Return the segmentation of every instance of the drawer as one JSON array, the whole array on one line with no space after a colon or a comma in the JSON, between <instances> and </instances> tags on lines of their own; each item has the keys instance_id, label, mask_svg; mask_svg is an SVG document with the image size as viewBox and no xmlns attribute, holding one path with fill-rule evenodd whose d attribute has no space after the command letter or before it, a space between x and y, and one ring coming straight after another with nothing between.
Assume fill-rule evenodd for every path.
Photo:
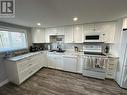
<instances>
[{"instance_id":1,"label":"drawer","mask_svg":"<svg viewBox=\"0 0 127 95\"><path fill-rule=\"evenodd\" d=\"M24 71L19 73L19 83L22 83L24 81L36 72L40 69L41 69L41 64L37 64Z\"/></svg>"},{"instance_id":2,"label":"drawer","mask_svg":"<svg viewBox=\"0 0 127 95\"><path fill-rule=\"evenodd\" d=\"M21 72L30 67L34 65L34 62L27 61L23 63L18 63L17 66L19 72Z\"/></svg>"},{"instance_id":3,"label":"drawer","mask_svg":"<svg viewBox=\"0 0 127 95\"><path fill-rule=\"evenodd\" d=\"M18 71L21 72L30 67L37 64L41 63L41 57L40 55L36 55L38 56L34 56L30 57L23 61L20 61L17 63ZM41 65L42 65L43 64L41 64Z\"/></svg>"},{"instance_id":4,"label":"drawer","mask_svg":"<svg viewBox=\"0 0 127 95\"><path fill-rule=\"evenodd\" d=\"M115 70L115 67L108 67L107 70Z\"/></svg>"},{"instance_id":5,"label":"drawer","mask_svg":"<svg viewBox=\"0 0 127 95\"><path fill-rule=\"evenodd\" d=\"M113 70L107 70L107 74L114 74L116 72Z\"/></svg>"},{"instance_id":6,"label":"drawer","mask_svg":"<svg viewBox=\"0 0 127 95\"><path fill-rule=\"evenodd\" d=\"M114 79L114 74L106 74L106 78Z\"/></svg>"},{"instance_id":7,"label":"drawer","mask_svg":"<svg viewBox=\"0 0 127 95\"><path fill-rule=\"evenodd\" d=\"M19 76L19 84L26 80L28 78L34 73L34 69L32 70L33 69L29 69L25 71L20 73Z\"/></svg>"},{"instance_id":8,"label":"drawer","mask_svg":"<svg viewBox=\"0 0 127 95\"><path fill-rule=\"evenodd\" d=\"M115 72L112 70L110 70L106 72L106 78L110 78L114 79L115 75Z\"/></svg>"}]
</instances>

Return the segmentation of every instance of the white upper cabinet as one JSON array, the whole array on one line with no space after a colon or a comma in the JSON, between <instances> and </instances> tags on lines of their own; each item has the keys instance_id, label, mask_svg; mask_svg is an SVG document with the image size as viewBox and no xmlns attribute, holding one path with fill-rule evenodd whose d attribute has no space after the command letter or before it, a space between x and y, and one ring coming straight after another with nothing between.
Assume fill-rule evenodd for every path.
<instances>
[{"instance_id":1,"label":"white upper cabinet","mask_svg":"<svg viewBox=\"0 0 127 95\"><path fill-rule=\"evenodd\" d=\"M65 41L63 42L68 43L73 43L73 26L65 26L64 29L65 37Z\"/></svg>"},{"instance_id":2,"label":"white upper cabinet","mask_svg":"<svg viewBox=\"0 0 127 95\"><path fill-rule=\"evenodd\" d=\"M56 28L57 34L58 35L64 35L64 27L58 27Z\"/></svg>"},{"instance_id":3,"label":"white upper cabinet","mask_svg":"<svg viewBox=\"0 0 127 95\"><path fill-rule=\"evenodd\" d=\"M115 36L116 26L116 22L105 22L103 23L88 24L80 25L74 25L61 27L49 28L44 29L42 28L34 28L32 29L32 33L33 43L50 43L50 36L53 35L64 35L65 37L65 41L63 42L68 43L80 43L84 42L84 36L90 34L97 32L98 32L103 35L103 41L106 43L114 43Z\"/></svg>"},{"instance_id":4,"label":"white upper cabinet","mask_svg":"<svg viewBox=\"0 0 127 95\"><path fill-rule=\"evenodd\" d=\"M105 23L99 23L95 24L95 31L102 33L104 35L103 38L104 42L107 43L114 43L115 34L116 28L116 22L107 22Z\"/></svg>"},{"instance_id":5,"label":"white upper cabinet","mask_svg":"<svg viewBox=\"0 0 127 95\"><path fill-rule=\"evenodd\" d=\"M48 34L51 35L64 35L64 28L62 27L57 27L55 28L46 28L46 31L48 31Z\"/></svg>"},{"instance_id":6,"label":"white upper cabinet","mask_svg":"<svg viewBox=\"0 0 127 95\"><path fill-rule=\"evenodd\" d=\"M33 28L32 31L32 39L33 43L45 43L45 33L43 28Z\"/></svg>"},{"instance_id":7,"label":"white upper cabinet","mask_svg":"<svg viewBox=\"0 0 127 95\"><path fill-rule=\"evenodd\" d=\"M127 18L124 18L123 21L123 28L127 28Z\"/></svg>"},{"instance_id":8,"label":"white upper cabinet","mask_svg":"<svg viewBox=\"0 0 127 95\"><path fill-rule=\"evenodd\" d=\"M95 32L95 29L94 24L84 24L83 27L83 31L84 35Z\"/></svg>"},{"instance_id":9,"label":"white upper cabinet","mask_svg":"<svg viewBox=\"0 0 127 95\"><path fill-rule=\"evenodd\" d=\"M45 31L45 41L46 43L50 43L50 33L51 35L50 31L51 32L49 28L46 28Z\"/></svg>"},{"instance_id":10,"label":"white upper cabinet","mask_svg":"<svg viewBox=\"0 0 127 95\"><path fill-rule=\"evenodd\" d=\"M83 41L83 25L74 25L74 43L82 43Z\"/></svg>"},{"instance_id":11,"label":"white upper cabinet","mask_svg":"<svg viewBox=\"0 0 127 95\"><path fill-rule=\"evenodd\" d=\"M50 43L50 35L64 35L64 28L62 27L58 27L54 28L46 28L45 31L45 41L46 43Z\"/></svg>"},{"instance_id":12,"label":"white upper cabinet","mask_svg":"<svg viewBox=\"0 0 127 95\"><path fill-rule=\"evenodd\" d=\"M105 43L114 43L115 34L116 28L116 22L104 22L106 23L102 23L90 24L84 24L83 29L84 36L85 35L90 34L96 32L98 32L103 35L103 39Z\"/></svg>"}]
</instances>

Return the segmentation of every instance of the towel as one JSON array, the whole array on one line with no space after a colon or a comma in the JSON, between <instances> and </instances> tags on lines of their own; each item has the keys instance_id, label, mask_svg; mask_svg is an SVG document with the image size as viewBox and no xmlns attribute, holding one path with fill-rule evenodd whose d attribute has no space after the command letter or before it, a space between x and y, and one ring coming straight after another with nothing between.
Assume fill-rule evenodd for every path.
<instances>
[{"instance_id":1,"label":"towel","mask_svg":"<svg viewBox=\"0 0 127 95\"><path fill-rule=\"evenodd\" d=\"M96 67L101 68L106 68L106 64L108 60L107 58L102 57L98 57L97 60Z\"/></svg>"},{"instance_id":2,"label":"towel","mask_svg":"<svg viewBox=\"0 0 127 95\"><path fill-rule=\"evenodd\" d=\"M90 56L86 57L85 56L84 68L84 69L88 69L92 68L92 61Z\"/></svg>"}]
</instances>

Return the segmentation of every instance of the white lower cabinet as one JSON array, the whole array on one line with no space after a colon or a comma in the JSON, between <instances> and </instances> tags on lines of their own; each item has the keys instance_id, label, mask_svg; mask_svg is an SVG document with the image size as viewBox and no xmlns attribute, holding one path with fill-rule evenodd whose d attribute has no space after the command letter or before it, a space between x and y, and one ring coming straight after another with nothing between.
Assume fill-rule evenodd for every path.
<instances>
[{"instance_id":1,"label":"white lower cabinet","mask_svg":"<svg viewBox=\"0 0 127 95\"><path fill-rule=\"evenodd\" d=\"M118 60L118 58L108 58L108 61L106 73L106 78L115 79L116 75L117 66Z\"/></svg>"},{"instance_id":2,"label":"white lower cabinet","mask_svg":"<svg viewBox=\"0 0 127 95\"><path fill-rule=\"evenodd\" d=\"M70 55L59 55L53 54L49 54L48 53L47 58L48 67L51 68L62 70L71 72L82 73L82 70L83 58L78 56Z\"/></svg>"},{"instance_id":3,"label":"white lower cabinet","mask_svg":"<svg viewBox=\"0 0 127 95\"><path fill-rule=\"evenodd\" d=\"M42 57L43 53L38 53L40 54L36 54L29 57L27 57L21 60L17 61L10 61L10 60L6 62L6 69L9 81L14 83L18 85L25 81L27 79L36 72L43 67L43 62L44 62Z\"/></svg>"},{"instance_id":4,"label":"white lower cabinet","mask_svg":"<svg viewBox=\"0 0 127 95\"><path fill-rule=\"evenodd\" d=\"M77 73L82 73L83 67L84 57L83 56L79 56L78 59L77 65L76 69Z\"/></svg>"},{"instance_id":5,"label":"white lower cabinet","mask_svg":"<svg viewBox=\"0 0 127 95\"><path fill-rule=\"evenodd\" d=\"M51 68L63 70L63 66L62 55L48 54L47 57L48 67Z\"/></svg>"},{"instance_id":6,"label":"white lower cabinet","mask_svg":"<svg viewBox=\"0 0 127 95\"><path fill-rule=\"evenodd\" d=\"M77 56L63 56L63 70L72 72L76 72L77 63L78 59Z\"/></svg>"}]
</instances>

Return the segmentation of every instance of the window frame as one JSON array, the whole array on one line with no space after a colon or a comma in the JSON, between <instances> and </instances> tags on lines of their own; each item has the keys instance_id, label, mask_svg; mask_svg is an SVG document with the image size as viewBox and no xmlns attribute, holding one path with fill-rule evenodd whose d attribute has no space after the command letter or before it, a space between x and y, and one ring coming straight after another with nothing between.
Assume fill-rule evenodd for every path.
<instances>
[{"instance_id":1,"label":"window frame","mask_svg":"<svg viewBox=\"0 0 127 95\"><path fill-rule=\"evenodd\" d=\"M12 49L13 50L0 51L0 53L5 52L11 51L15 51L19 50L28 49L28 38L27 29L15 28L2 26L0 24L0 31L14 32L23 33L25 33L26 47L26 48Z\"/></svg>"}]
</instances>

